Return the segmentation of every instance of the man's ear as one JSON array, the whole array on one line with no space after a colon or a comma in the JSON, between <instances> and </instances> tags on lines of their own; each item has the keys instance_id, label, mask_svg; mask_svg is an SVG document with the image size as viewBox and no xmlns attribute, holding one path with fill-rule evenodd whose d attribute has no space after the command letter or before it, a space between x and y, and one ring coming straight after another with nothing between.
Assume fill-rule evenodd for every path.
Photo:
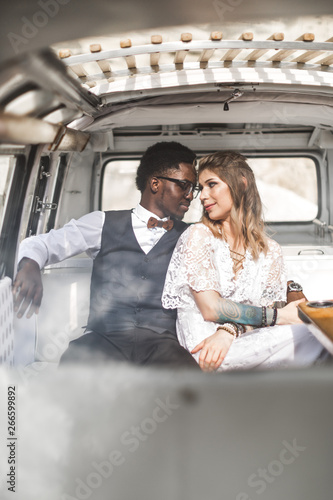
<instances>
[{"instance_id":1,"label":"man's ear","mask_svg":"<svg viewBox=\"0 0 333 500\"><path fill-rule=\"evenodd\" d=\"M159 184L160 182L158 178L156 177L152 177L149 181L150 188L153 193L157 193L159 188Z\"/></svg>"}]
</instances>

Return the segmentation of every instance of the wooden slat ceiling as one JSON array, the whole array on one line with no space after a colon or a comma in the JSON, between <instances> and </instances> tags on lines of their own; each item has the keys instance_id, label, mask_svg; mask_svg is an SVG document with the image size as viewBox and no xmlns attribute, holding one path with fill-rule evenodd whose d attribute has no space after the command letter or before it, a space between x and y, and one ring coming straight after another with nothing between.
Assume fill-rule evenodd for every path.
<instances>
[{"instance_id":1,"label":"wooden slat ceiling","mask_svg":"<svg viewBox=\"0 0 333 500\"><path fill-rule=\"evenodd\" d=\"M333 37L324 42L315 42L315 35L311 33L304 33L295 40L286 41L284 33L274 33L265 40L255 40L251 32L242 33L237 40L223 40L223 32L216 31L211 33L209 40L193 40L192 33L182 33L178 41L164 43L161 35L152 35L150 44L137 46L133 46L130 39L120 41L120 49L104 50L99 43L90 44L90 53L86 54L78 53L74 54L68 49L64 48L58 52L58 56L68 66L70 73L84 85L91 88L142 73L155 73L185 69L187 64L192 64L196 62L199 68L220 67L229 67L236 64L244 63L251 67L258 65L270 67L283 67L292 64L298 69L322 71L333 71Z\"/></svg>"}]
</instances>

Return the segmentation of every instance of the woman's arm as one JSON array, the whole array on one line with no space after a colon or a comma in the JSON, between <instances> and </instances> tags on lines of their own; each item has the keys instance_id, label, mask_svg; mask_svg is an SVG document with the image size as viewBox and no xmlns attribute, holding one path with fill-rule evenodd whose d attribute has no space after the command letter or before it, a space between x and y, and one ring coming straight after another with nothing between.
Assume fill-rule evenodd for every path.
<instances>
[{"instance_id":1,"label":"woman's arm","mask_svg":"<svg viewBox=\"0 0 333 500\"><path fill-rule=\"evenodd\" d=\"M258 327L262 327L262 308L258 307L241 304L227 299L223 299L217 292L213 291L196 292L192 290L195 301L203 317L207 321L211 321L222 324L227 322L231 322ZM214 334L208 337L198 344L191 352L193 355L201 350L198 362L203 371L215 371L222 363L235 337L228 332L222 329L218 329ZM276 324L283 324L302 323L297 315L297 305L305 299L291 303L282 309L278 310L277 320ZM267 308L266 311L268 325L273 321L273 310Z\"/></svg>"},{"instance_id":2,"label":"woman's arm","mask_svg":"<svg viewBox=\"0 0 333 500\"><path fill-rule=\"evenodd\" d=\"M217 323L233 322L241 324L259 327L263 326L263 308L239 303L228 299L223 299L218 292L209 290L198 292L192 290L195 301L203 317L207 321L211 321ZM301 323L297 313L297 305L305 299L293 302L283 308L278 310L276 324L280 325ZM268 327L272 323L273 319L274 310L265 307L267 323Z\"/></svg>"}]
</instances>

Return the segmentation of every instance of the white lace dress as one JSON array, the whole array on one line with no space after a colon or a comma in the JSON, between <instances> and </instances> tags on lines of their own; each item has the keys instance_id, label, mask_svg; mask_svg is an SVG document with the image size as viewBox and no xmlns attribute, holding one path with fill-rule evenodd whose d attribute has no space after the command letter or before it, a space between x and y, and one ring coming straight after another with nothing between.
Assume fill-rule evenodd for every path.
<instances>
[{"instance_id":1,"label":"white lace dress","mask_svg":"<svg viewBox=\"0 0 333 500\"><path fill-rule=\"evenodd\" d=\"M273 240L269 239L269 250L266 256L262 253L255 261L250 252L246 251L243 267L235 280L233 269L233 263L227 242L214 237L208 227L202 224L196 224L191 226L183 233L178 242L169 265L162 300L163 308L177 308L177 333L180 344L190 351L204 339L215 333L218 324L204 320L194 300L191 289L198 291L215 290L223 297L241 303L257 306L268 306L274 302L286 300L286 272L280 246ZM246 333L234 340L219 370L262 368L272 368L292 366L306 366L316 361L325 351L304 324L261 328ZM198 360L200 352L193 356Z\"/></svg>"}]
</instances>

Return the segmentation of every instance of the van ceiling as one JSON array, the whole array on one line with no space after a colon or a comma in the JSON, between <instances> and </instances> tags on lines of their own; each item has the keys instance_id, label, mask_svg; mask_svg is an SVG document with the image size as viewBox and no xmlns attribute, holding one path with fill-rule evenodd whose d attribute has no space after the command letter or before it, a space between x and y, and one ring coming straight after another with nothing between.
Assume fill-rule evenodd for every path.
<instances>
[{"instance_id":1,"label":"van ceiling","mask_svg":"<svg viewBox=\"0 0 333 500\"><path fill-rule=\"evenodd\" d=\"M0 20L0 62L11 59L16 55L47 47L58 42L86 37L100 36L167 26L196 25L215 25L215 29L225 28L229 23L242 22L248 24L262 21L283 20L287 22L311 15L315 20L320 16L332 15L332 6L330 1L324 0L313 1L309 0L279 0L279 2L269 2L265 0L254 0L250 1L238 0L221 1L217 0L208 2L200 0L168 0L168 2L153 2L149 0L129 0L125 2L101 0L33 0L2 1Z\"/></svg>"},{"instance_id":2,"label":"van ceiling","mask_svg":"<svg viewBox=\"0 0 333 500\"><path fill-rule=\"evenodd\" d=\"M90 144L94 149L106 141L96 140L96 135L133 127L176 126L194 124L197 129L209 125L222 128L227 124L241 127L247 124L257 124L263 128L281 126L292 129L296 127L308 127L323 130L333 128L333 109L332 104L333 80L332 59L333 43L290 39L278 47L273 39L248 41L243 38L217 42L209 37L206 29L206 40L194 40L187 44L179 40L174 44L162 43L158 48L165 55L168 49L173 61L166 64L152 63L136 66L136 50L139 59L145 50L156 50L154 43L128 49L119 49L112 52L110 71L100 70L98 75L83 72L83 78L78 74L77 67L83 68L87 58L96 56L82 51L82 46L76 55L59 60L54 49L45 49L18 55L0 66L0 111L10 116L1 118L6 125L11 123L11 114L16 116L42 119L52 124L62 124L51 143L51 149L59 147L59 140L66 132L66 124L71 130L86 131L95 135ZM262 60L247 58L253 48L255 52L275 52L275 56L289 51L296 55L301 50L307 64L299 64L297 58L289 61L282 58L276 65L273 58ZM75 0L48 0L47 5L58 5L59 12L48 20L50 27L53 21L61 22L63 12L75 4ZM131 57L135 64L123 70L114 70L114 62L117 58L127 62ZM188 55L192 51L196 59L176 64L176 56L181 53ZM201 64L201 56L205 52L222 52L226 55L206 60ZM327 48L329 63L313 62L314 50L321 57ZM42 26L26 45L25 50L30 50L43 30ZM109 63L108 50L99 52L97 62ZM237 52L239 59L222 59L230 52ZM29 1L21 21L27 19L32 5ZM233 8L239 13L248 7L249 1L241 8ZM308 2L302 2L302 12L308 6ZM66 21L60 33L65 36ZM81 142L86 144L86 135L82 135ZM224 44L229 44L229 49L223 51ZM316 15L321 5L317 2ZM263 3L257 0L256 7ZM7 35L15 32L9 31L7 26ZM7 42L13 38L7 36ZM44 5L42 0L37 5ZM180 3L186 7L187 2Z\"/></svg>"}]
</instances>

